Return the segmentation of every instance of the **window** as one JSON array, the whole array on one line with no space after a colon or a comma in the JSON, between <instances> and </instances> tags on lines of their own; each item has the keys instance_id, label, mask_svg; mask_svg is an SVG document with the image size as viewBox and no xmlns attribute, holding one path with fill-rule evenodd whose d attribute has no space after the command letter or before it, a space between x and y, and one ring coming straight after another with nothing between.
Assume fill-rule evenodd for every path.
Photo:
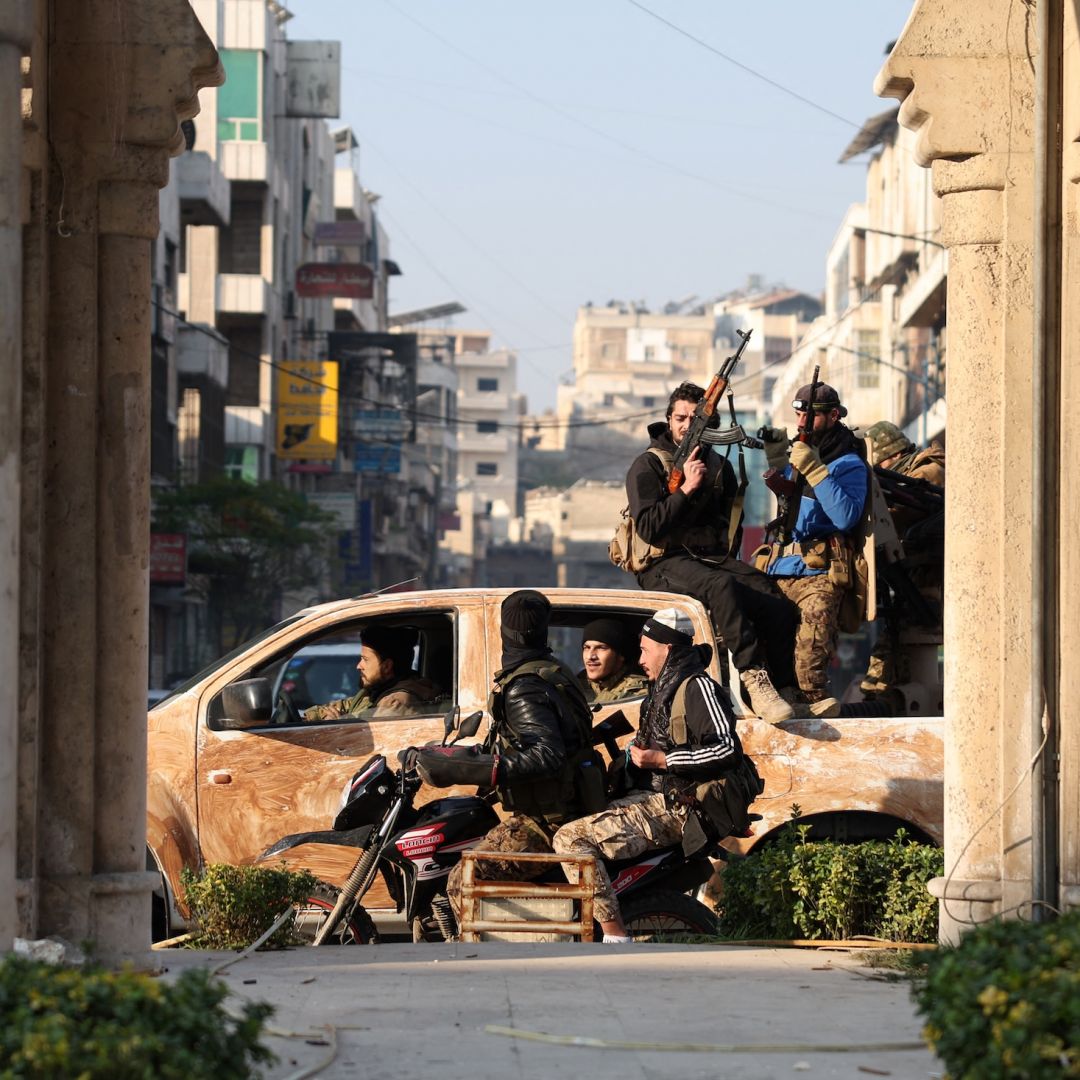
<instances>
[{"instance_id":1,"label":"window","mask_svg":"<svg viewBox=\"0 0 1080 1080\"><path fill-rule=\"evenodd\" d=\"M497 433L499 430L499 422L490 420L481 420L476 422L476 432L486 434Z\"/></svg>"},{"instance_id":2,"label":"window","mask_svg":"<svg viewBox=\"0 0 1080 1080\"><path fill-rule=\"evenodd\" d=\"M699 354L698 347L685 345L680 347L680 359L685 364L692 364L697 362Z\"/></svg>"},{"instance_id":3,"label":"window","mask_svg":"<svg viewBox=\"0 0 1080 1080\"><path fill-rule=\"evenodd\" d=\"M476 462L476 476L493 477L498 475L498 463L494 462Z\"/></svg>"},{"instance_id":4,"label":"window","mask_svg":"<svg viewBox=\"0 0 1080 1080\"><path fill-rule=\"evenodd\" d=\"M655 406L655 396L643 396L642 401L642 408L651 408Z\"/></svg>"},{"instance_id":5,"label":"window","mask_svg":"<svg viewBox=\"0 0 1080 1080\"><path fill-rule=\"evenodd\" d=\"M220 49L219 54L227 76L225 84L219 88L217 96L218 126L218 138L224 141L261 141L261 59L259 50L241 49Z\"/></svg>"},{"instance_id":6,"label":"window","mask_svg":"<svg viewBox=\"0 0 1080 1080\"><path fill-rule=\"evenodd\" d=\"M480 392L497 392L499 388L499 379L492 377L481 377L477 379L477 390Z\"/></svg>"},{"instance_id":7,"label":"window","mask_svg":"<svg viewBox=\"0 0 1080 1080\"><path fill-rule=\"evenodd\" d=\"M626 679L613 701L622 701L642 698L645 693L645 681L638 663L639 652L635 646L642 626L651 612L630 612L607 609L583 608L554 609L552 613L549 631L549 643L556 657L577 674L588 694L592 693L583 666L582 629L596 618L613 619L625 627L625 647L635 654L626 658Z\"/></svg>"},{"instance_id":8,"label":"window","mask_svg":"<svg viewBox=\"0 0 1080 1080\"><path fill-rule=\"evenodd\" d=\"M421 612L378 617L339 625L331 631L294 638L289 647L237 679L261 678L267 681L274 712L266 727L293 723L287 708L279 707L279 694L284 690L299 711L350 699L361 690L357 665L365 629L394 630L403 649L399 671L395 662L394 679L408 679L411 685L404 691L413 699L404 711L380 711L377 691L372 701L360 700L360 711L307 722L312 723L353 723L359 720L442 715L455 699L454 621L451 613ZM225 707L220 694L209 706L208 722L213 729L225 715Z\"/></svg>"},{"instance_id":9,"label":"window","mask_svg":"<svg viewBox=\"0 0 1080 1080\"><path fill-rule=\"evenodd\" d=\"M610 407L614 405L615 401L614 394L610 393L605 393L603 397L603 403L604 407Z\"/></svg>"},{"instance_id":10,"label":"window","mask_svg":"<svg viewBox=\"0 0 1080 1080\"><path fill-rule=\"evenodd\" d=\"M859 330L857 334L857 388L862 389L872 389L879 387L880 377L880 333L876 330Z\"/></svg>"},{"instance_id":11,"label":"window","mask_svg":"<svg viewBox=\"0 0 1080 1080\"><path fill-rule=\"evenodd\" d=\"M254 483L259 480L259 446L248 446L234 445L226 447L225 452L224 472L226 476L235 479L242 479Z\"/></svg>"},{"instance_id":12,"label":"window","mask_svg":"<svg viewBox=\"0 0 1080 1080\"><path fill-rule=\"evenodd\" d=\"M644 347L644 362L653 362L656 358L656 346L648 345Z\"/></svg>"}]
</instances>

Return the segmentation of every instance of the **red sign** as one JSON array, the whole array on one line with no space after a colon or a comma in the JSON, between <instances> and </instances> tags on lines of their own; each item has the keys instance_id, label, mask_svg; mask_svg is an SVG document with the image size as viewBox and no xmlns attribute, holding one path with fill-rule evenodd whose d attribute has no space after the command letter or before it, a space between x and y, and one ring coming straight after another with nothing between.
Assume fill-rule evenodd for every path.
<instances>
[{"instance_id":1,"label":"red sign","mask_svg":"<svg viewBox=\"0 0 1080 1080\"><path fill-rule=\"evenodd\" d=\"M184 534L169 534L151 533L150 540L149 571L151 584L184 584L186 579L186 538Z\"/></svg>"},{"instance_id":2,"label":"red sign","mask_svg":"<svg viewBox=\"0 0 1080 1080\"><path fill-rule=\"evenodd\" d=\"M361 264L333 263L308 263L297 268L296 291L300 297L345 297L357 299L369 299L373 298L374 272L371 267Z\"/></svg>"}]
</instances>

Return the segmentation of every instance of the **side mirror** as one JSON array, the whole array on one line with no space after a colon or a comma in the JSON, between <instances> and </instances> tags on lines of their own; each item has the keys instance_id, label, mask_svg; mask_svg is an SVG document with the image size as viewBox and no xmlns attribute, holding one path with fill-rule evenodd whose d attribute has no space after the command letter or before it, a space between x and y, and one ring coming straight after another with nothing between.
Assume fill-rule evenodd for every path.
<instances>
[{"instance_id":1,"label":"side mirror","mask_svg":"<svg viewBox=\"0 0 1080 1080\"><path fill-rule=\"evenodd\" d=\"M460 710L459 706L453 705L444 716L443 724L444 730L443 744L445 745L455 727L458 714Z\"/></svg>"},{"instance_id":2,"label":"side mirror","mask_svg":"<svg viewBox=\"0 0 1080 1080\"><path fill-rule=\"evenodd\" d=\"M270 724L272 715L272 687L268 678L253 678L232 683L223 689L220 696L220 708L223 716L210 726L220 730L241 730Z\"/></svg>"},{"instance_id":3,"label":"side mirror","mask_svg":"<svg viewBox=\"0 0 1080 1080\"><path fill-rule=\"evenodd\" d=\"M466 717L460 724L458 730L458 739L472 737L476 735L479 729L484 716L483 712L478 710Z\"/></svg>"}]
</instances>

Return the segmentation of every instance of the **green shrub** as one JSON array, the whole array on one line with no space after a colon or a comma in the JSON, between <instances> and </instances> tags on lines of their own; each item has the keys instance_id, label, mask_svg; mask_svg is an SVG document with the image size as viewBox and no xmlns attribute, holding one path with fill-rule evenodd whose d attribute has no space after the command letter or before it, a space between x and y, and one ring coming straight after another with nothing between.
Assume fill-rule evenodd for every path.
<instances>
[{"instance_id":1,"label":"green shrub","mask_svg":"<svg viewBox=\"0 0 1080 1080\"><path fill-rule=\"evenodd\" d=\"M250 945L269 928L288 905L303 902L315 889L317 881L309 872L223 864L210 864L198 876L185 867L181 878L185 902L199 927L191 947L214 949L241 949ZM264 948L281 948L297 942L292 921L288 921L265 942Z\"/></svg>"},{"instance_id":2,"label":"green shrub","mask_svg":"<svg viewBox=\"0 0 1080 1080\"><path fill-rule=\"evenodd\" d=\"M0 1077L64 1078L126 1080L180 1080L212 1076L220 1080L251 1077L256 1063L273 1062L275 1056L258 1042L263 1025L274 1009L266 1003L244 1003L240 1017L228 1016L221 1004L228 992L222 981L212 981L206 971L188 970L172 984L130 971L112 972L97 968L61 968L12 956L0 964Z\"/></svg>"},{"instance_id":3,"label":"green shrub","mask_svg":"<svg viewBox=\"0 0 1080 1080\"><path fill-rule=\"evenodd\" d=\"M924 1035L954 1080L1002 1080L1019 1076L1031 1080L1080 1076L1080 911L1073 911L1053 922L1035 924L1016 920L996 921L971 929L956 947L941 949L928 958L927 976L912 989L919 1010L926 1020Z\"/></svg>"},{"instance_id":4,"label":"green shrub","mask_svg":"<svg viewBox=\"0 0 1080 1080\"><path fill-rule=\"evenodd\" d=\"M944 872L941 850L911 841L901 829L891 841L868 841L856 844L808 840L809 826L798 823L797 815L781 830L777 840L740 859L732 859L724 870L720 933L727 937L842 939L864 934L896 941L923 942L937 940L937 903L926 890L927 880Z\"/></svg>"}]
</instances>

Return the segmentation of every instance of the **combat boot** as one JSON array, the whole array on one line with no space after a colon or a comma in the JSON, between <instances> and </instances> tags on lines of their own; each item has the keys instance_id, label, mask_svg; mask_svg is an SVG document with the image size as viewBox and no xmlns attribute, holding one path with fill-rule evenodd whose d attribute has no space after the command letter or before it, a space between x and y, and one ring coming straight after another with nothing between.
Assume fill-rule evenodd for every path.
<instances>
[{"instance_id":1,"label":"combat boot","mask_svg":"<svg viewBox=\"0 0 1080 1080\"><path fill-rule=\"evenodd\" d=\"M819 700L813 701L802 691L797 687L786 687L779 690L780 695L792 708L796 719L832 718L840 715L841 706L838 700L832 697L823 697Z\"/></svg>"},{"instance_id":2,"label":"combat boot","mask_svg":"<svg viewBox=\"0 0 1080 1080\"><path fill-rule=\"evenodd\" d=\"M740 673L740 678L749 698L749 703L754 712L764 720L774 725L794 718L794 712L791 706L779 695L765 668L751 668Z\"/></svg>"}]
</instances>

